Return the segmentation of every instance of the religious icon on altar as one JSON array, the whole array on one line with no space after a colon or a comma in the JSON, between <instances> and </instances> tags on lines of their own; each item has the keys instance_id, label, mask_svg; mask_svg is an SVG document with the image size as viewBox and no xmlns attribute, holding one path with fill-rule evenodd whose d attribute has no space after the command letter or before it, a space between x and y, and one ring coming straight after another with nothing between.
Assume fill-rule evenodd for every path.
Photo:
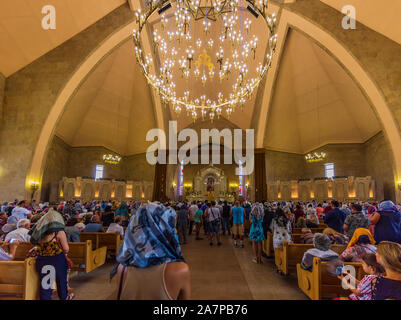
<instances>
[{"instance_id":1,"label":"religious icon on altar","mask_svg":"<svg viewBox=\"0 0 401 320\"><path fill-rule=\"evenodd\" d=\"M210 177L209 177L207 181L207 192L213 192L214 190L214 178Z\"/></svg>"}]
</instances>

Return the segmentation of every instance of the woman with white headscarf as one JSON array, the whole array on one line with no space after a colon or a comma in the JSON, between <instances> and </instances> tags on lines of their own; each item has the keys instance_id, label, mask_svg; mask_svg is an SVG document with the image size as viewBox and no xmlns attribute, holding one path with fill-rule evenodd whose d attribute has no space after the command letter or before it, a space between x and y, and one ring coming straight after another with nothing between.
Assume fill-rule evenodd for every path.
<instances>
[{"instance_id":1,"label":"woman with white headscarf","mask_svg":"<svg viewBox=\"0 0 401 320\"><path fill-rule=\"evenodd\" d=\"M262 243L265 239L265 237L262 223L264 216L264 206L260 203L256 203L252 206L251 213L251 224L249 238L252 242L255 257L251 260L255 263L261 264L262 262L261 256L262 252Z\"/></svg>"}]
</instances>

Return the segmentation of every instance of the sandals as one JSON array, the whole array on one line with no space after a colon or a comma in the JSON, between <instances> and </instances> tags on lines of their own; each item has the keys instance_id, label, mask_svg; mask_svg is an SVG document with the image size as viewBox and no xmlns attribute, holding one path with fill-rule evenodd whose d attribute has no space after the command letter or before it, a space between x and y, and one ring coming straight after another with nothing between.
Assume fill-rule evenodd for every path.
<instances>
[{"instance_id":1,"label":"sandals","mask_svg":"<svg viewBox=\"0 0 401 320\"><path fill-rule=\"evenodd\" d=\"M70 293L67 297L66 301L67 300L73 300L75 298L75 294L74 293Z\"/></svg>"}]
</instances>

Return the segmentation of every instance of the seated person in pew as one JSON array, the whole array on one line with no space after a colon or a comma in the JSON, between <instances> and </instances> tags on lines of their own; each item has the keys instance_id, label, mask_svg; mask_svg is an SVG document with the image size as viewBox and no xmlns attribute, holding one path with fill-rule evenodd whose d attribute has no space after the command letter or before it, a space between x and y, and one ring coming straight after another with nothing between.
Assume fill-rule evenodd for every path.
<instances>
[{"instance_id":1,"label":"seated person in pew","mask_svg":"<svg viewBox=\"0 0 401 320\"><path fill-rule=\"evenodd\" d=\"M372 235L368 229L362 228L357 228L354 233L353 236L348 244L347 248L340 256L340 260L348 262L362 262L362 255L367 253L371 253L376 254L376 247L374 246L375 242Z\"/></svg>"},{"instance_id":2,"label":"seated person in pew","mask_svg":"<svg viewBox=\"0 0 401 320\"><path fill-rule=\"evenodd\" d=\"M336 298L333 300L372 300L372 281L379 276L383 276L385 272L383 266L378 263L375 254L369 253L371 254L364 254L362 257L362 268L366 274L360 281L355 278L349 273L345 279L343 274L337 277L344 283L352 293L349 297ZM354 283L347 282L347 278L351 280Z\"/></svg>"},{"instance_id":3,"label":"seated person in pew","mask_svg":"<svg viewBox=\"0 0 401 320\"><path fill-rule=\"evenodd\" d=\"M302 228L301 233L302 231L302 234L301 239L303 244L313 244L314 240L314 235L311 230L312 229L306 228Z\"/></svg>"},{"instance_id":4,"label":"seated person in pew","mask_svg":"<svg viewBox=\"0 0 401 320\"><path fill-rule=\"evenodd\" d=\"M8 218L8 222L2 228L2 234L0 238L0 241L4 241L7 234L15 230L16 230L17 226L17 222L15 218L16 217L10 217ZM15 221L10 221L13 219L15 219ZM12 222L14 223L11 223Z\"/></svg>"},{"instance_id":5,"label":"seated person in pew","mask_svg":"<svg viewBox=\"0 0 401 320\"><path fill-rule=\"evenodd\" d=\"M281 248L283 242L292 242L291 235L292 226L291 228L291 222L288 216L288 214L285 214L283 210L279 207L278 207L276 211L276 214L272 221L270 228L272 230L273 238L273 248Z\"/></svg>"},{"instance_id":6,"label":"seated person in pew","mask_svg":"<svg viewBox=\"0 0 401 320\"><path fill-rule=\"evenodd\" d=\"M0 212L0 230L6 223L7 225L7 221L8 217L6 213L7 212Z\"/></svg>"},{"instance_id":7,"label":"seated person in pew","mask_svg":"<svg viewBox=\"0 0 401 320\"><path fill-rule=\"evenodd\" d=\"M7 241L11 239L15 239L20 241L21 242L29 242L30 240L30 236L28 235L31 225L31 221L28 219L20 219L17 224L17 229L10 232L5 236L5 241Z\"/></svg>"},{"instance_id":8,"label":"seated person in pew","mask_svg":"<svg viewBox=\"0 0 401 320\"><path fill-rule=\"evenodd\" d=\"M114 220L114 223L111 223L107 230L107 233L110 233L119 232L122 240L124 237L124 230L122 226L122 220L121 216L116 216Z\"/></svg>"},{"instance_id":9,"label":"seated person in pew","mask_svg":"<svg viewBox=\"0 0 401 320\"><path fill-rule=\"evenodd\" d=\"M110 275L111 279L118 274L113 283L114 291L109 299L126 300L185 300L190 299L190 275L189 268L184 259L175 231L176 213L172 208L154 203L150 203L138 209L135 216L131 219L122 245L116 258L117 262Z\"/></svg>"},{"instance_id":10,"label":"seated person in pew","mask_svg":"<svg viewBox=\"0 0 401 320\"><path fill-rule=\"evenodd\" d=\"M386 241L382 241L378 246L376 256L378 263L382 265L385 271L385 275L372 280L372 300L383 300L387 299L396 300L401 300L401 245L397 243Z\"/></svg>"},{"instance_id":11,"label":"seated person in pew","mask_svg":"<svg viewBox=\"0 0 401 320\"><path fill-rule=\"evenodd\" d=\"M338 254L330 249L331 245L331 242L328 236L320 233L315 233L313 242L314 248L307 250L304 254L301 264L301 269L312 271L313 261L314 257L318 257L323 261L338 261Z\"/></svg>"},{"instance_id":12,"label":"seated person in pew","mask_svg":"<svg viewBox=\"0 0 401 320\"><path fill-rule=\"evenodd\" d=\"M91 219L91 222L87 224L86 225L85 229L81 232L104 232L104 227L103 229L102 223L99 216L97 215L93 215Z\"/></svg>"},{"instance_id":13,"label":"seated person in pew","mask_svg":"<svg viewBox=\"0 0 401 320\"><path fill-rule=\"evenodd\" d=\"M327 228L323 230L323 234L327 235L330 239L332 244L339 244L344 245L348 244L349 240L345 235L338 232L331 228Z\"/></svg>"},{"instance_id":14,"label":"seated person in pew","mask_svg":"<svg viewBox=\"0 0 401 320\"><path fill-rule=\"evenodd\" d=\"M66 223L65 232L67 237L67 241L70 242L80 242L80 232L83 230L77 227L78 223L78 220L75 218L70 218Z\"/></svg>"},{"instance_id":15,"label":"seated person in pew","mask_svg":"<svg viewBox=\"0 0 401 320\"><path fill-rule=\"evenodd\" d=\"M295 227L298 228L307 228L307 226L305 218L301 217L300 217L295 224Z\"/></svg>"},{"instance_id":16,"label":"seated person in pew","mask_svg":"<svg viewBox=\"0 0 401 320\"><path fill-rule=\"evenodd\" d=\"M57 286L57 292L60 300L71 300L76 296L72 293L68 295L68 283L67 278L68 274L68 270L72 268L72 262L68 257L69 247L66 236L64 220L61 214L57 212L54 208L51 208L35 225L30 232L31 238L31 243L35 244L37 250L36 269L39 275L40 282L45 281L53 271L55 274L55 282ZM52 300L52 283L48 286L40 285L40 300Z\"/></svg>"},{"instance_id":17,"label":"seated person in pew","mask_svg":"<svg viewBox=\"0 0 401 320\"><path fill-rule=\"evenodd\" d=\"M14 239L10 239L5 242L4 242L2 246L0 246L0 261L10 261L14 260L15 256L16 250L20 242L19 240Z\"/></svg>"}]
</instances>

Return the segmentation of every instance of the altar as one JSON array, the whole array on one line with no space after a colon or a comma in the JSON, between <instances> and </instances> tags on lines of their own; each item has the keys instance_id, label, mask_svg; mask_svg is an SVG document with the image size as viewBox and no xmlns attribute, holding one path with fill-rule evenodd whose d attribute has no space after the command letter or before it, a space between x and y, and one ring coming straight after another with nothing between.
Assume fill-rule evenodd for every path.
<instances>
[{"instance_id":1,"label":"altar","mask_svg":"<svg viewBox=\"0 0 401 320\"><path fill-rule=\"evenodd\" d=\"M191 194L186 195L187 201L199 201L203 200L214 201L221 201L225 200L230 201L234 201L236 196L228 192L228 183L227 178L223 170L220 169L212 165L205 168L198 170L194 178L194 184L193 189Z\"/></svg>"}]
</instances>

